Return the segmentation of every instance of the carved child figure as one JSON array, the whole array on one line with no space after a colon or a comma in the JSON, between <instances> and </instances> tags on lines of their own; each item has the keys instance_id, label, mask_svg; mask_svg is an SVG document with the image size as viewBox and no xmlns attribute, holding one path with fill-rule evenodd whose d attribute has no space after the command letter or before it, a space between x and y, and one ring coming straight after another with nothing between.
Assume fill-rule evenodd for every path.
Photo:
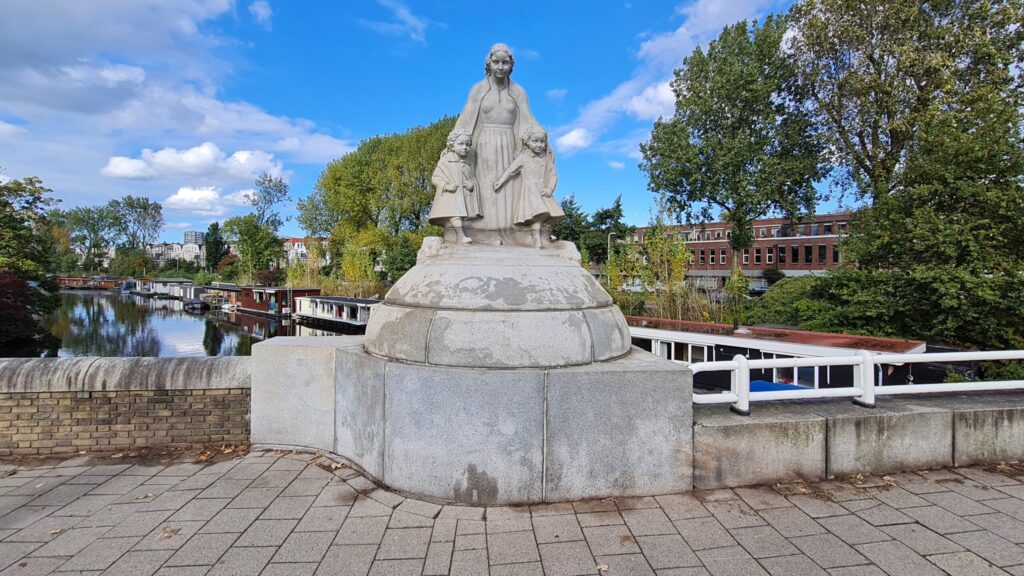
<instances>
[{"instance_id":1,"label":"carved child figure","mask_svg":"<svg viewBox=\"0 0 1024 576\"><path fill-rule=\"evenodd\" d=\"M521 176L522 184L514 204L513 220L516 224L530 227L535 247L542 248L542 228L560 222L566 216L553 196L557 181L553 154L548 145L546 131L537 125L524 130L522 137L524 149L508 167L493 185L496 192L516 174Z\"/></svg>"},{"instance_id":2,"label":"carved child figure","mask_svg":"<svg viewBox=\"0 0 1024 576\"><path fill-rule=\"evenodd\" d=\"M448 135L446 148L439 160L432 175L432 181L436 190L434 199L429 216L430 223L442 226L450 223L456 234L458 243L469 244L473 241L463 231L463 219L476 218L481 216L476 179L467 158L472 145L472 136L468 131L456 129Z\"/></svg>"}]
</instances>

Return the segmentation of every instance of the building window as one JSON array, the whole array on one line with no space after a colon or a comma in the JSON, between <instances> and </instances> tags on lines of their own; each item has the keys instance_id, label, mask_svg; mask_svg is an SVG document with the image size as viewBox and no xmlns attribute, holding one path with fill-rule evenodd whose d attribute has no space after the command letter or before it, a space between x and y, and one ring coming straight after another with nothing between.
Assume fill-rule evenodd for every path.
<instances>
[{"instance_id":1,"label":"building window","mask_svg":"<svg viewBox=\"0 0 1024 576\"><path fill-rule=\"evenodd\" d=\"M795 265L799 264L800 260L799 245L791 245L791 264Z\"/></svg>"},{"instance_id":2,"label":"building window","mask_svg":"<svg viewBox=\"0 0 1024 576\"><path fill-rule=\"evenodd\" d=\"M715 232L715 238L716 240L720 240L722 238L722 234L720 230L719 230Z\"/></svg>"},{"instance_id":3,"label":"building window","mask_svg":"<svg viewBox=\"0 0 1024 576\"><path fill-rule=\"evenodd\" d=\"M726 237L727 239L731 239L731 231L727 231L726 233Z\"/></svg>"},{"instance_id":4,"label":"building window","mask_svg":"<svg viewBox=\"0 0 1024 576\"><path fill-rule=\"evenodd\" d=\"M699 264L703 264L702 265L706 263L706 254L705 256L706 251L702 248L699 252Z\"/></svg>"},{"instance_id":5,"label":"building window","mask_svg":"<svg viewBox=\"0 0 1024 576\"><path fill-rule=\"evenodd\" d=\"M773 249L769 247L766 251L766 263L769 264L773 264L773 257L774 251Z\"/></svg>"},{"instance_id":6,"label":"building window","mask_svg":"<svg viewBox=\"0 0 1024 576\"><path fill-rule=\"evenodd\" d=\"M720 252L720 264L724 265L727 264L727 250L725 249L721 249Z\"/></svg>"},{"instance_id":7,"label":"building window","mask_svg":"<svg viewBox=\"0 0 1024 576\"><path fill-rule=\"evenodd\" d=\"M844 222L840 222L837 226L839 234L840 233L842 233L846 232L848 225L848 223Z\"/></svg>"},{"instance_id":8,"label":"building window","mask_svg":"<svg viewBox=\"0 0 1024 576\"><path fill-rule=\"evenodd\" d=\"M774 237L778 237L779 235L779 228L777 227L773 227L771 230L771 236Z\"/></svg>"},{"instance_id":9,"label":"building window","mask_svg":"<svg viewBox=\"0 0 1024 576\"><path fill-rule=\"evenodd\" d=\"M709 251L709 261L711 265L715 265L716 263L716 253L713 249Z\"/></svg>"},{"instance_id":10,"label":"building window","mask_svg":"<svg viewBox=\"0 0 1024 576\"><path fill-rule=\"evenodd\" d=\"M804 264L813 264L813 245L804 245Z\"/></svg>"},{"instance_id":11,"label":"building window","mask_svg":"<svg viewBox=\"0 0 1024 576\"><path fill-rule=\"evenodd\" d=\"M818 245L818 264L825 264L827 261L827 246L823 244Z\"/></svg>"},{"instance_id":12,"label":"building window","mask_svg":"<svg viewBox=\"0 0 1024 576\"><path fill-rule=\"evenodd\" d=\"M748 264L750 259L750 254L749 249L744 249L743 252L743 264Z\"/></svg>"},{"instance_id":13,"label":"building window","mask_svg":"<svg viewBox=\"0 0 1024 576\"><path fill-rule=\"evenodd\" d=\"M840 253L839 246L833 244L832 251L832 262L836 264L840 263Z\"/></svg>"},{"instance_id":14,"label":"building window","mask_svg":"<svg viewBox=\"0 0 1024 576\"><path fill-rule=\"evenodd\" d=\"M690 263L694 262L696 259L696 254L695 250L691 249L689 251L691 255Z\"/></svg>"},{"instance_id":15,"label":"building window","mask_svg":"<svg viewBox=\"0 0 1024 576\"><path fill-rule=\"evenodd\" d=\"M823 234L828 235L834 234L833 233L833 225L832 223L828 223L823 225Z\"/></svg>"},{"instance_id":16,"label":"building window","mask_svg":"<svg viewBox=\"0 0 1024 576\"><path fill-rule=\"evenodd\" d=\"M786 264L786 248L783 246L778 246L778 264Z\"/></svg>"},{"instance_id":17,"label":"building window","mask_svg":"<svg viewBox=\"0 0 1024 576\"><path fill-rule=\"evenodd\" d=\"M759 231L760 237L763 238L767 236L768 229L763 227L759 229Z\"/></svg>"},{"instance_id":18,"label":"building window","mask_svg":"<svg viewBox=\"0 0 1024 576\"><path fill-rule=\"evenodd\" d=\"M759 265L762 261L762 249L760 248L755 248L754 255L754 263Z\"/></svg>"},{"instance_id":19,"label":"building window","mask_svg":"<svg viewBox=\"0 0 1024 576\"><path fill-rule=\"evenodd\" d=\"M711 232L705 232L705 240L711 241L710 240L712 239Z\"/></svg>"}]
</instances>

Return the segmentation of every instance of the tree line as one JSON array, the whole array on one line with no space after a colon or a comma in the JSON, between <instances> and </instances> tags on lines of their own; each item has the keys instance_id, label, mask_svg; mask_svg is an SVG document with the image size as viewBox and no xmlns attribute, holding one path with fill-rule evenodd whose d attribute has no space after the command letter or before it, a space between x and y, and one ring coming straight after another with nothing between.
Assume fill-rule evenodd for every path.
<instances>
[{"instance_id":1,"label":"tree line","mask_svg":"<svg viewBox=\"0 0 1024 576\"><path fill-rule=\"evenodd\" d=\"M673 116L656 122L650 138L641 148L651 191L661 197L675 220L700 221L717 214L732 225L731 248L741 250L753 244L752 221L770 214L783 214L796 220L813 215L815 205L830 196L858 202L848 236L841 243L847 265L824 276L785 279L741 314L745 321L797 325L801 328L917 338L963 346L991 348L1024 348L1024 187L1024 123L1022 119L1024 35L1024 9L1018 0L949 0L925 3L902 0L801 0L786 13L726 27L717 39L685 58L672 83L677 105Z\"/></svg>"}]
</instances>

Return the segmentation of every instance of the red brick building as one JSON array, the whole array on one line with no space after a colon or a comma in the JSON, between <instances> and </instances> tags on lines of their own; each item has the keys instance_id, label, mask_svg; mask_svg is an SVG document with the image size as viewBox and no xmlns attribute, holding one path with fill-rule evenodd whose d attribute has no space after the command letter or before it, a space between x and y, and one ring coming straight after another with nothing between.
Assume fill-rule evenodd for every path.
<instances>
[{"instance_id":1,"label":"red brick building","mask_svg":"<svg viewBox=\"0 0 1024 576\"><path fill-rule=\"evenodd\" d=\"M755 240L752 247L737 255L746 274L755 279L761 279L764 270L777 268L789 276L821 273L842 263L842 255L837 245L839 240L848 230L850 213L816 215L813 219L798 224L783 218L771 218L754 221L753 228ZM731 236L730 223L714 222L694 225L668 226L668 233L675 237L682 236L693 256L688 272L701 286L712 289L722 287L731 270L733 254L727 242ZM649 227L638 228L627 241L640 243ZM757 288L762 286L755 280L750 287Z\"/></svg>"}]
</instances>

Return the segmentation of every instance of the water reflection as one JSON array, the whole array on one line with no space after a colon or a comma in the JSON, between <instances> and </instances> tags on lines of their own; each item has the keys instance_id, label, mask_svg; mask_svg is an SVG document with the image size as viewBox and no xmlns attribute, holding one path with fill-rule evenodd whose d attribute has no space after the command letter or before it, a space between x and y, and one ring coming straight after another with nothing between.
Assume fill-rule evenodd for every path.
<instances>
[{"instance_id":1,"label":"water reflection","mask_svg":"<svg viewBox=\"0 0 1024 576\"><path fill-rule=\"evenodd\" d=\"M195 315L185 312L180 301L147 299L136 296L110 292L61 292L62 305L44 321L47 330L62 341L60 345L44 354L63 357L76 356L217 356L250 355L253 343L273 336L307 335L335 335L331 330L313 329L298 325L289 319L272 319L240 313L210 312L204 315Z\"/></svg>"}]
</instances>

